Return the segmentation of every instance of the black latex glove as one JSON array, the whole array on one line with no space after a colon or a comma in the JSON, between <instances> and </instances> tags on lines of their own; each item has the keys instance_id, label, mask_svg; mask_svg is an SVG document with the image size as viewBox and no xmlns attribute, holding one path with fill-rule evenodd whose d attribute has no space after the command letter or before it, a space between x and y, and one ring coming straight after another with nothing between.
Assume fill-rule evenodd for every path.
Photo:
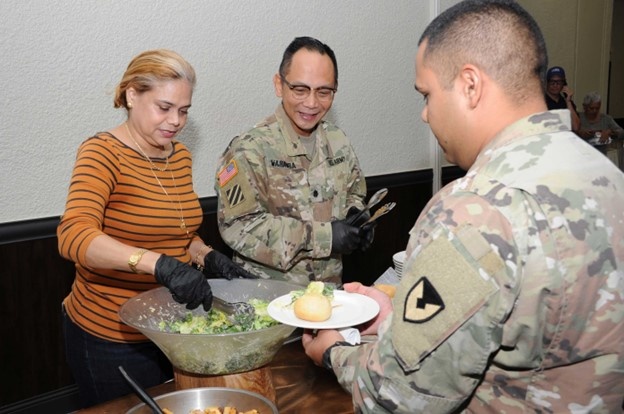
<instances>
[{"instance_id":1,"label":"black latex glove","mask_svg":"<svg viewBox=\"0 0 624 414\"><path fill-rule=\"evenodd\" d=\"M215 250L213 250L204 257L204 274L212 278L225 278L229 280L236 278L258 279L258 276L252 274L233 262L225 255Z\"/></svg>"},{"instance_id":2,"label":"black latex glove","mask_svg":"<svg viewBox=\"0 0 624 414\"><path fill-rule=\"evenodd\" d=\"M331 253L343 254L347 254L351 253L359 247L361 242L360 229L361 228L348 224L346 219L344 220L339 220L331 222L332 230L332 242Z\"/></svg>"},{"instance_id":3,"label":"black latex glove","mask_svg":"<svg viewBox=\"0 0 624 414\"><path fill-rule=\"evenodd\" d=\"M211 309L213 297L210 285L203 273L195 269L189 265L181 262L169 256L163 254L158 259L155 266L155 277L158 282L168 288L172 294L174 300L180 303L185 303L187 309L195 309L201 304L206 312Z\"/></svg>"},{"instance_id":4,"label":"black latex glove","mask_svg":"<svg viewBox=\"0 0 624 414\"><path fill-rule=\"evenodd\" d=\"M360 250L364 252L369 249L373 242L374 237L374 233L376 225L375 220L374 222L367 224L360 228L361 243L360 244Z\"/></svg>"},{"instance_id":5,"label":"black latex glove","mask_svg":"<svg viewBox=\"0 0 624 414\"><path fill-rule=\"evenodd\" d=\"M359 247L361 251L365 251L369 249L373 242L374 236L374 232L376 225L376 221L369 224L362 226L370 217L370 213L366 210L360 215L361 210L354 206L349 209L347 215L346 222L354 226L359 227L361 226L360 231L361 242Z\"/></svg>"},{"instance_id":6,"label":"black latex glove","mask_svg":"<svg viewBox=\"0 0 624 414\"><path fill-rule=\"evenodd\" d=\"M346 223L354 226L358 227L365 223L370 217L370 214L368 210L366 210L360 215L361 210L354 206L352 206L348 211L346 218Z\"/></svg>"}]
</instances>

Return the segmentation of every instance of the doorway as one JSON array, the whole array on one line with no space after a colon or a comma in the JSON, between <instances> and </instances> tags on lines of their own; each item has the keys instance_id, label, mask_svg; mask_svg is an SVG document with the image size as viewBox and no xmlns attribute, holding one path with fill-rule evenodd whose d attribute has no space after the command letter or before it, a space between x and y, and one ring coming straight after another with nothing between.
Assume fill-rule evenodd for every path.
<instances>
[{"instance_id":1,"label":"doorway","mask_svg":"<svg viewBox=\"0 0 624 414\"><path fill-rule=\"evenodd\" d=\"M620 24L624 21L624 0L614 0L613 9L611 31L611 44L608 83L608 95L606 113L612 116L620 126L624 126L624 86L624 25Z\"/></svg>"}]
</instances>

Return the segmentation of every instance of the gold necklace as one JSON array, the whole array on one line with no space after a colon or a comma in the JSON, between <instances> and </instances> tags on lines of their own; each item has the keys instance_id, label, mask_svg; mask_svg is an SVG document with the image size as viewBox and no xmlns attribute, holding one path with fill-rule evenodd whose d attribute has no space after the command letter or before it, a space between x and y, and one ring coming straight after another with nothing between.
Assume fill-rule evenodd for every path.
<instances>
[{"instance_id":1,"label":"gold necklace","mask_svg":"<svg viewBox=\"0 0 624 414\"><path fill-rule=\"evenodd\" d=\"M127 122L124 124L129 135L131 139L135 144L138 148L141 153L148 161L153 169L156 169L162 172L163 172L168 168L169 162L169 156L166 156L166 163L164 167L162 169L156 166L153 162L150 157L148 157L144 150L142 148L134 138L132 133L130 131Z\"/></svg>"},{"instance_id":2,"label":"gold necklace","mask_svg":"<svg viewBox=\"0 0 624 414\"><path fill-rule=\"evenodd\" d=\"M174 185L176 191L178 205L177 208L173 200L163 185L154 171L154 168L162 172L166 170L168 166L168 156L167 159L167 163L164 169L161 170L154 165L138 143L134 138L128 127L126 122L125 125L130 137L135 144L146 159L147 159L151 166L150 170L162 190L163 191L178 214L181 223L179 227L186 232L187 235L190 239L190 235L188 230L184 219L182 207L179 194L174 176L171 170L170 171L171 178Z\"/></svg>"}]
</instances>

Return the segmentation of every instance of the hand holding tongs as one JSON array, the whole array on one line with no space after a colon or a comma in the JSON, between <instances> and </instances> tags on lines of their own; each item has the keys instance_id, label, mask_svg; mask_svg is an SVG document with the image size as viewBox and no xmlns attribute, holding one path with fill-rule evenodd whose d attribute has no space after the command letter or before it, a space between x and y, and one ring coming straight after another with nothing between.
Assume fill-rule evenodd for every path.
<instances>
[{"instance_id":1,"label":"hand holding tongs","mask_svg":"<svg viewBox=\"0 0 624 414\"><path fill-rule=\"evenodd\" d=\"M396 205L396 203L394 202L389 202L382 206L378 209L376 211L367 221L363 223L360 227L361 228L375 221L375 220L391 211Z\"/></svg>"}]
</instances>

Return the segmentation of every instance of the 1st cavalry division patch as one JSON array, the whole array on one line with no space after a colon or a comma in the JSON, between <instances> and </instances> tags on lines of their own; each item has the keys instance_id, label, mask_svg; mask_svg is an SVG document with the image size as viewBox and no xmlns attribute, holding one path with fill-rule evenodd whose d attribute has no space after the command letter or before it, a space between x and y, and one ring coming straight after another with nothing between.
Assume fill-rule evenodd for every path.
<instances>
[{"instance_id":1,"label":"1st cavalry division patch","mask_svg":"<svg viewBox=\"0 0 624 414\"><path fill-rule=\"evenodd\" d=\"M404 369L415 369L422 360L439 346L486 304L490 297L499 290L494 276L505 271L504 263L481 233L467 224L452 231L441 225L431 242L424 246L415 258L408 261L409 266L403 269L402 285L412 287L395 294L395 311L392 322L392 341ZM489 317L485 313L483 318Z\"/></svg>"},{"instance_id":2,"label":"1st cavalry division patch","mask_svg":"<svg viewBox=\"0 0 624 414\"><path fill-rule=\"evenodd\" d=\"M426 277L422 277L412 288L408 294L406 301L404 316L404 320L416 323L422 323L427 321L443 310L445 306L442 299L437 291Z\"/></svg>"}]
</instances>

